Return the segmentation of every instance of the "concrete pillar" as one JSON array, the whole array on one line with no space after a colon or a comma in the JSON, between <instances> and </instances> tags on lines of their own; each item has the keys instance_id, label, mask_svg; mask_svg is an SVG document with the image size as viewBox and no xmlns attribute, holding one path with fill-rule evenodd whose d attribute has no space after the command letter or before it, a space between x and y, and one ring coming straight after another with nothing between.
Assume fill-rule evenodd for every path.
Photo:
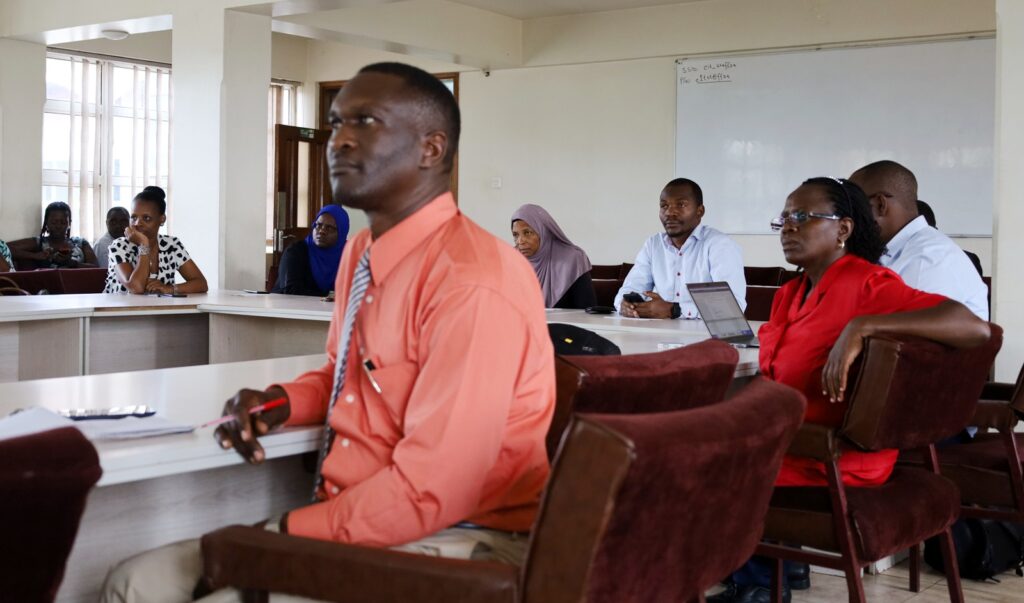
<instances>
[{"instance_id":1,"label":"concrete pillar","mask_svg":"<svg viewBox=\"0 0 1024 603\"><path fill-rule=\"evenodd\" d=\"M43 108L45 101L45 67L46 49L43 45L9 39L0 39L0 239L7 241L37 234L41 221L41 173Z\"/></svg>"},{"instance_id":2,"label":"concrete pillar","mask_svg":"<svg viewBox=\"0 0 1024 603\"><path fill-rule=\"evenodd\" d=\"M268 17L191 4L175 12L172 47L174 116L173 123L171 231L181 238L213 288L263 288L265 265L265 214L267 92L270 81L271 47L271 23Z\"/></svg>"}]
</instances>

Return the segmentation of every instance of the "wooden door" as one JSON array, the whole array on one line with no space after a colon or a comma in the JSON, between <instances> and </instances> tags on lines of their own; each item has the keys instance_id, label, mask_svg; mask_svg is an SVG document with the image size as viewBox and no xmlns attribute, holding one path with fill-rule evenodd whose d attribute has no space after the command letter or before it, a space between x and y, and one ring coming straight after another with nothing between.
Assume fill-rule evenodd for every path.
<instances>
[{"instance_id":1,"label":"wooden door","mask_svg":"<svg viewBox=\"0 0 1024 603\"><path fill-rule=\"evenodd\" d=\"M273 255L267 275L266 289L270 290L275 283L282 253L291 244L306 237L318 213L323 206L332 202L326 155L330 131L282 125L278 123L275 127L275 185Z\"/></svg>"}]
</instances>

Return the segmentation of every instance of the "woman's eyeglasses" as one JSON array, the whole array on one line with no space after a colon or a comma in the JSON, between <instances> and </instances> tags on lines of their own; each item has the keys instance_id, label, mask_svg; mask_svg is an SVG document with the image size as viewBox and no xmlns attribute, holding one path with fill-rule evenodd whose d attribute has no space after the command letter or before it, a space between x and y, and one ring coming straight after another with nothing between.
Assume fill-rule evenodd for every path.
<instances>
[{"instance_id":1,"label":"woman's eyeglasses","mask_svg":"<svg viewBox=\"0 0 1024 603\"><path fill-rule=\"evenodd\" d=\"M781 231L787 223L797 227L801 226L811 219L814 218L832 220L841 220L840 216L833 214L824 214L822 213L799 211L800 210L789 213L783 213L771 220L770 225L773 231Z\"/></svg>"},{"instance_id":2,"label":"woman's eyeglasses","mask_svg":"<svg viewBox=\"0 0 1024 603\"><path fill-rule=\"evenodd\" d=\"M326 223L316 222L313 226L313 230L321 230L326 233L337 232L337 227Z\"/></svg>"}]
</instances>

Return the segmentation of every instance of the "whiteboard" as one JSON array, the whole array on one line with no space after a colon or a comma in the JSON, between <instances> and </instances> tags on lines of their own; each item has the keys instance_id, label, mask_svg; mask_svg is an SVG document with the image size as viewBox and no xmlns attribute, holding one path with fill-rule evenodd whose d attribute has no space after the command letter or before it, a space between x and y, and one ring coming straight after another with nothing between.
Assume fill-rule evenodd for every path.
<instances>
[{"instance_id":1,"label":"whiteboard","mask_svg":"<svg viewBox=\"0 0 1024 603\"><path fill-rule=\"evenodd\" d=\"M861 48L830 49L712 59L688 59L677 61L676 175L694 179L703 188L709 224L736 235L770 233L769 220L780 212L786 197L805 179L816 176L848 177L856 168L881 159L892 159L914 171L919 183L919 197L934 207L939 229L951 235L991 236L994 174L995 40L976 39Z\"/></svg>"}]
</instances>

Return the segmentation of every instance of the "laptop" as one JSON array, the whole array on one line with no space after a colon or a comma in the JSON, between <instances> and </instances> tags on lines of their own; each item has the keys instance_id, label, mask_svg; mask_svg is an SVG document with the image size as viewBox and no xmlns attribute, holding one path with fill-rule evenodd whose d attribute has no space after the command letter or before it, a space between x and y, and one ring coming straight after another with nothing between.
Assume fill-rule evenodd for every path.
<instances>
[{"instance_id":1,"label":"laptop","mask_svg":"<svg viewBox=\"0 0 1024 603\"><path fill-rule=\"evenodd\" d=\"M712 338L722 340L738 348L759 347L759 342L743 313L727 282L713 282L709 283L688 283L687 288Z\"/></svg>"}]
</instances>

